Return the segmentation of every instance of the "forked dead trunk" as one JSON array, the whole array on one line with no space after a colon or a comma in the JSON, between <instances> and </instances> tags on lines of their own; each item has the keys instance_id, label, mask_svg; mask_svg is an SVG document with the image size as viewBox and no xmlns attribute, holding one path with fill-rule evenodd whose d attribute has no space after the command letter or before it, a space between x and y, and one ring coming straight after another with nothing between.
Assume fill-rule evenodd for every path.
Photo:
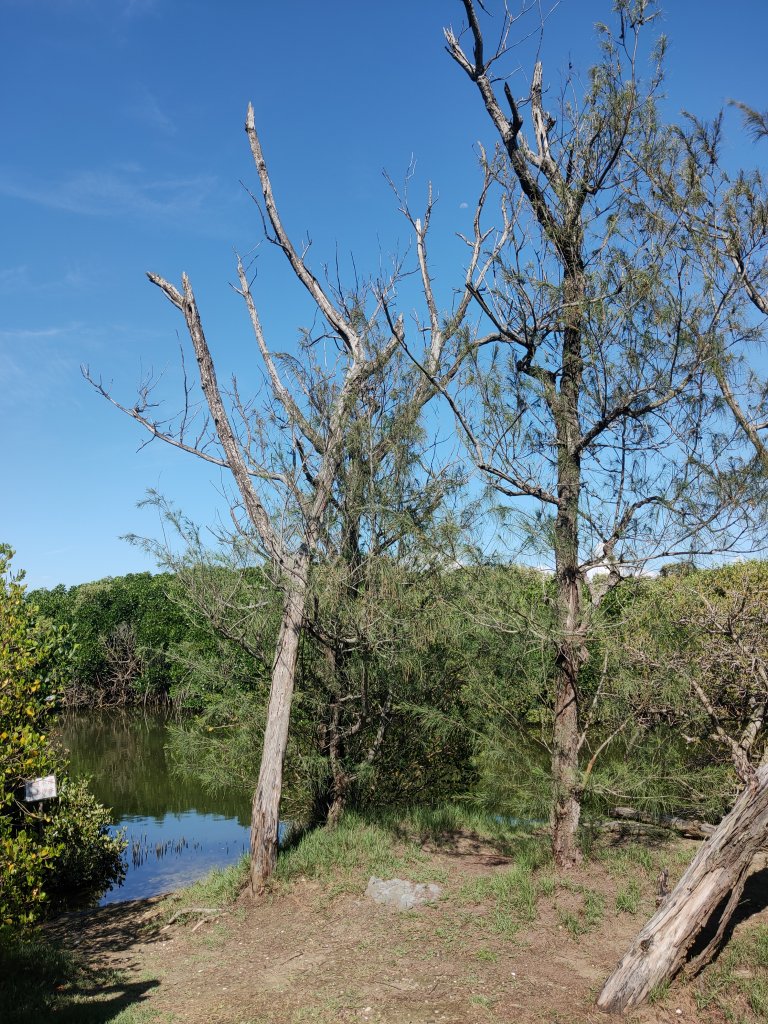
<instances>
[{"instance_id":1,"label":"forked dead trunk","mask_svg":"<svg viewBox=\"0 0 768 1024\"><path fill-rule=\"evenodd\" d=\"M264 884L273 872L276 864L279 834L279 815L284 761L288 739L291 704L294 686L300 638L307 593L306 575L302 573L291 584L286 594L282 619L277 642L258 783L253 797L250 842L251 865L250 872L250 886L254 896L264 890Z\"/></svg>"},{"instance_id":2,"label":"forked dead trunk","mask_svg":"<svg viewBox=\"0 0 768 1024\"><path fill-rule=\"evenodd\" d=\"M712 930L712 937L690 963L691 971L701 970L717 952L751 871L757 854L766 847L768 840L768 764L759 768L752 782L743 790L732 809L701 848L675 888L653 917L640 932L612 975L608 979L597 1001L598 1008L619 1014L640 1004L655 987L672 979L685 964L689 952L707 927Z\"/></svg>"}]
</instances>

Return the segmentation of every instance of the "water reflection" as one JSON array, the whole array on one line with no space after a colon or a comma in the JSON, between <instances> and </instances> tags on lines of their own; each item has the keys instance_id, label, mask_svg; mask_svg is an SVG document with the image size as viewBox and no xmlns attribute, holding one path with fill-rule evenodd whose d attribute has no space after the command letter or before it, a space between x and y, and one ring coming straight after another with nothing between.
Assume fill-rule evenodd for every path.
<instances>
[{"instance_id":1,"label":"water reflection","mask_svg":"<svg viewBox=\"0 0 768 1024\"><path fill-rule=\"evenodd\" d=\"M248 849L250 812L247 796L237 791L211 796L191 778L173 776L166 758L167 724L162 716L120 713L68 716L58 728L62 745L68 750L72 776L89 776L92 790L99 801L112 808L118 827L124 828L128 839L126 880L122 886L107 893L101 904L158 894L188 884L214 867L234 862Z\"/></svg>"}]
</instances>

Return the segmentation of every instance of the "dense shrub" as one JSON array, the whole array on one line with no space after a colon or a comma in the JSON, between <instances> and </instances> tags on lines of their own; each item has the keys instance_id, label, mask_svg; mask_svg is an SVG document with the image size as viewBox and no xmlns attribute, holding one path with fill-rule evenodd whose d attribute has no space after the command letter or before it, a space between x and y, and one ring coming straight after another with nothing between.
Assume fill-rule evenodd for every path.
<instances>
[{"instance_id":1,"label":"dense shrub","mask_svg":"<svg viewBox=\"0 0 768 1024\"><path fill-rule=\"evenodd\" d=\"M121 842L107 834L108 815L81 786L68 785L64 777L65 763L51 742L50 729L63 675L71 650L65 630L38 616L34 608L24 600L23 575L13 575L10 566L12 550L0 545L0 925L28 925L49 909L67 902L76 889L82 894L101 891L121 875ZM57 774L62 796L33 806L24 802L24 784L28 778Z\"/></svg>"},{"instance_id":2,"label":"dense shrub","mask_svg":"<svg viewBox=\"0 0 768 1024\"><path fill-rule=\"evenodd\" d=\"M28 595L29 602L54 623L68 627L75 645L64 682L64 699L68 706L121 706L167 699L174 680L174 664L168 653L170 647L179 642L189 633L190 627L182 611L167 595L174 579L170 576L141 573L104 579L67 588L61 585L49 590L35 590Z\"/></svg>"},{"instance_id":3,"label":"dense shrub","mask_svg":"<svg viewBox=\"0 0 768 1024\"><path fill-rule=\"evenodd\" d=\"M43 837L49 847L60 852L52 859L46 883L49 894L49 907L55 910L78 899L86 899L105 890L108 886L122 881L125 871L121 855L125 845L121 834L110 835L111 816L109 810L100 804L89 790L85 779L74 781L64 778L61 785L58 805L45 826Z\"/></svg>"}]
</instances>

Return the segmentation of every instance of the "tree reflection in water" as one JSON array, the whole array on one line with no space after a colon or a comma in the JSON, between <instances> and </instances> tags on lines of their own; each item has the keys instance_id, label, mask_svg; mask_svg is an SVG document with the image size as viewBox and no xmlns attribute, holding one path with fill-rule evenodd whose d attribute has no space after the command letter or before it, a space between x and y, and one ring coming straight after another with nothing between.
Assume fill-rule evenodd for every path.
<instances>
[{"instance_id":1,"label":"tree reflection in water","mask_svg":"<svg viewBox=\"0 0 768 1024\"><path fill-rule=\"evenodd\" d=\"M112 809L117 828L125 828L128 842L126 853L127 869L125 883L102 898L102 903L145 897L168 891L191 882L213 868L235 862L248 849L250 813L248 794L235 791L210 795L193 778L172 773L166 754L167 720L163 715L118 712L68 716L61 721L58 733L61 744L68 752L73 777L89 776L95 797Z\"/></svg>"}]
</instances>

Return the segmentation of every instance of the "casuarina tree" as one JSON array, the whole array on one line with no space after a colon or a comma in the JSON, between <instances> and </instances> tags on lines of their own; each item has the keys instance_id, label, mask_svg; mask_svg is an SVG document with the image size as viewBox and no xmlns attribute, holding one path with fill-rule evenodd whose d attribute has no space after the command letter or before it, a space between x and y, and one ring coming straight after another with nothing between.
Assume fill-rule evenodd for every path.
<instances>
[{"instance_id":1,"label":"casuarina tree","mask_svg":"<svg viewBox=\"0 0 768 1024\"><path fill-rule=\"evenodd\" d=\"M482 286L473 291L478 330L455 351L462 370L436 383L452 409L469 455L497 497L513 506L554 571L556 613L551 746L553 850L557 864L565 868L581 859L577 840L586 766L611 740L603 731L592 737L605 693L586 691L589 638L597 607L609 587L661 557L716 550L734 544L736 494L717 484L731 440L705 428L715 403L704 384L708 364L732 313L732 294L723 297L701 271L688 224L669 191L657 188L658 167L672 176L682 173L684 155L677 136L661 123L655 100L662 82L663 40L644 48L645 28L656 17L653 3L622 0L615 5L616 30L598 24L601 59L581 78L573 67L554 78L535 57L522 97L511 62L512 48L531 36L524 21L532 6L515 16L505 4L494 22L485 4L462 0L466 22L462 31L446 30L447 51L476 90L496 140L495 151L480 155L486 174L492 174L498 198L498 235L505 239Z\"/></svg>"}]
</instances>

